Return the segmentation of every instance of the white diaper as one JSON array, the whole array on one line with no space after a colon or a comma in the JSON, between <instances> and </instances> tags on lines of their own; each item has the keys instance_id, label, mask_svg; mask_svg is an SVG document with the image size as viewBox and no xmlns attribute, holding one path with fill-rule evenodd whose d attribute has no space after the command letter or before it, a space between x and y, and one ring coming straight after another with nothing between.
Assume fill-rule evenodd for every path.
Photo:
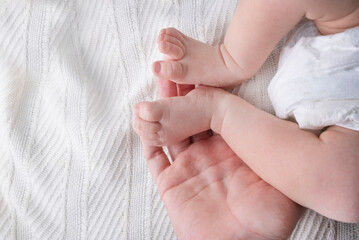
<instances>
[{"instance_id":1,"label":"white diaper","mask_svg":"<svg viewBox=\"0 0 359 240\"><path fill-rule=\"evenodd\" d=\"M294 118L298 123L300 128L309 129L321 129L326 126L335 125L359 131L359 27L349 29L342 33L324 36L320 35L313 22L307 21L297 26L287 40L286 44L281 53L278 70L271 82L268 88L268 92L277 116L281 118Z\"/></svg>"}]
</instances>

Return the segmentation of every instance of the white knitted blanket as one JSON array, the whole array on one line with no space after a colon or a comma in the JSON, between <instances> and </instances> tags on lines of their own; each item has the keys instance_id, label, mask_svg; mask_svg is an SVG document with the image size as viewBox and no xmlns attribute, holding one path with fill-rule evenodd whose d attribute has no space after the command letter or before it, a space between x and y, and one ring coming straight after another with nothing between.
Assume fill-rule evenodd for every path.
<instances>
[{"instance_id":1,"label":"white knitted blanket","mask_svg":"<svg viewBox=\"0 0 359 240\"><path fill-rule=\"evenodd\" d=\"M139 140L131 127L133 105L139 101L156 99L156 82L151 73L151 62L160 58L155 42L159 29L173 25L196 39L212 44L217 44L221 41L236 5L236 0L19 0L0 0L0 239L175 239L175 235L158 194L146 167ZM344 224L330 220L308 210L294 231L292 239L357 239L359 235L358 225ZM253 80L242 86L239 92L244 98L267 111L273 111L266 92L267 86L276 69L278 52L277 48Z\"/></svg>"}]
</instances>

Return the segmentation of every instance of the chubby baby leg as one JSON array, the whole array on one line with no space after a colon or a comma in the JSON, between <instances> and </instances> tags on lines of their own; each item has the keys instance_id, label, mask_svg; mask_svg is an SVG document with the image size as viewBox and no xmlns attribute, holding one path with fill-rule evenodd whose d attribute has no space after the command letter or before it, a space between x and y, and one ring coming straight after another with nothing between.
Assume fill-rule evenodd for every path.
<instances>
[{"instance_id":1,"label":"chubby baby leg","mask_svg":"<svg viewBox=\"0 0 359 240\"><path fill-rule=\"evenodd\" d=\"M211 123L213 114L218 105L219 98L217 98L216 91L206 90L201 87L192 91L185 96L166 98L153 102L141 102L134 107L135 117L133 124L135 131L139 134L142 139L155 146L165 146L177 143L186 138L211 128Z\"/></svg>"},{"instance_id":2,"label":"chubby baby leg","mask_svg":"<svg viewBox=\"0 0 359 240\"><path fill-rule=\"evenodd\" d=\"M157 41L159 49L165 56L165 61L158 61L153 64L153 72L158 77L169 79L175 82L183 84L200 84L223 87L229 87L237 85L245 79L240 79L243 71L236 64L232 58L223 46L211 46L191 38L185 35L176 29L172 28L162 29L159 35Z\"/></svg>"}]
</instances>

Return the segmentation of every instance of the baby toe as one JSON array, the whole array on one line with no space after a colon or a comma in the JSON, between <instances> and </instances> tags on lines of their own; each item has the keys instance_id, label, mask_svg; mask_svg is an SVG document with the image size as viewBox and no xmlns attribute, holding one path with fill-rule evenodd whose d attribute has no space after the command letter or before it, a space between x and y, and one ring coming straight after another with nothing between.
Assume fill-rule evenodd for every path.
<instances>
[{"instance_id":1,"label":"baby toe","mask_svg":"<svg viewBox=\"0 0 359 240\"><path fill-rule=\"evenodd\" d=\"M152 138L152 136L157 135L158 131L160 131L162 126L160 123L156 122L152 122L146 121L138 117L136 117L133 122L133 125L136 130L141 136L144 135L149 136L147 137Z\"/></svg>"},{"instance_id":2,"label":"baby toe","mask_svg":"<svg viewBox=\"0 0 359 240\"><path fill-rule=\"evenodd\" d=\"M159 45L159 49L161 53L165 54L168 60L179 60L183 58L184 54L184 50L180 43L174 43L167 41L163 41L158 44Z\"/></svg>"},{"instance_id":3,"label":"baby toe","mask_svg":"<svg viewBox=\"0 0 359 240\"><path fill-rule=\"evenodd\" d=\"M170 27L172 28L167 28L162 30L160 34L166 34L171 36L177 39L183 43L185 40L185 35L181 32L175 28Z\"/></svg>"},{"instance_id":4,"label":"baby toe","mask_svg":"<svg viewBox=\"0 0 359 240\"><path fill-rule=\"evenodd\" d=\"M159 122L161 119L163 114L163 110L162 105L158 102L143 102L136 104L136 106L134 108L135 115L140 118L146 121L155 122Z\"/></svg>"},{"instance_id":5,"label":"baby toe","mask_svg":"<svg viewBox=\"0 0 359 240\"><path fill-rule=\"evenodd\" d=\"M162 33L164 34L160 34L157 40L157 43L165 42L169 42L174 44L180 47L183 47L183 42L179 39L168 34Z\"/></svg>"},{"instance_id":6,"label":"baby toe","mask_svg":"<svg viewBox=\"0 0 359 240\"><path fill-rule=\"evenodd\" d=\"M154 74L158 77L173 80L183 80L185 77L185 69L181 63L177 61L158 61L153 64L153 65L152 69Z\"/></svg>"}]
</instances>

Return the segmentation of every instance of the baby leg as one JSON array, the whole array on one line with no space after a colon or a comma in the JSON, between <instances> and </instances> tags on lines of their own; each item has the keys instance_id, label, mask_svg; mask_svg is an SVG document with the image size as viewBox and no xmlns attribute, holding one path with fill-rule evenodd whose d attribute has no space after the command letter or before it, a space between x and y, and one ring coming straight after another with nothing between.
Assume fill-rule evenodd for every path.
<instances>
[{"instance_id":1,"label":"baby leg","mask_svg":"<svg viewBox=\"0 0 359 240\"><path fill-rule=\"evenodd\" d=\"M196 89L185 96L168 98L163 99L153 102L142 102L136 105L134 109L135 115L134 124L133 122L134 128L141 138L150 144L156 146L165 146L177 143L186 138L206 130L210 129L212 115L216 106L215 102L216 100L213 91L207 91L203 89Z\"/></svg>"},{"instance_id":2,"label":"baby leg","mask_svg":"<svg viewBox=\"0 0 359 240\"><path fill-rule=\"evenodd\" d=\"M213 86L227 87L236 85L245 79L240 79L241 73L241 69L239 69L223 46L211 46L191 38L185 35L179 31L173 28L168 28L161 31L157 40L159 49L165 56L166 61L158 61L153 64L153 71L156 76L174 81L178 83L195 84L201 84Z\"/></svg>"}]
</instances>

